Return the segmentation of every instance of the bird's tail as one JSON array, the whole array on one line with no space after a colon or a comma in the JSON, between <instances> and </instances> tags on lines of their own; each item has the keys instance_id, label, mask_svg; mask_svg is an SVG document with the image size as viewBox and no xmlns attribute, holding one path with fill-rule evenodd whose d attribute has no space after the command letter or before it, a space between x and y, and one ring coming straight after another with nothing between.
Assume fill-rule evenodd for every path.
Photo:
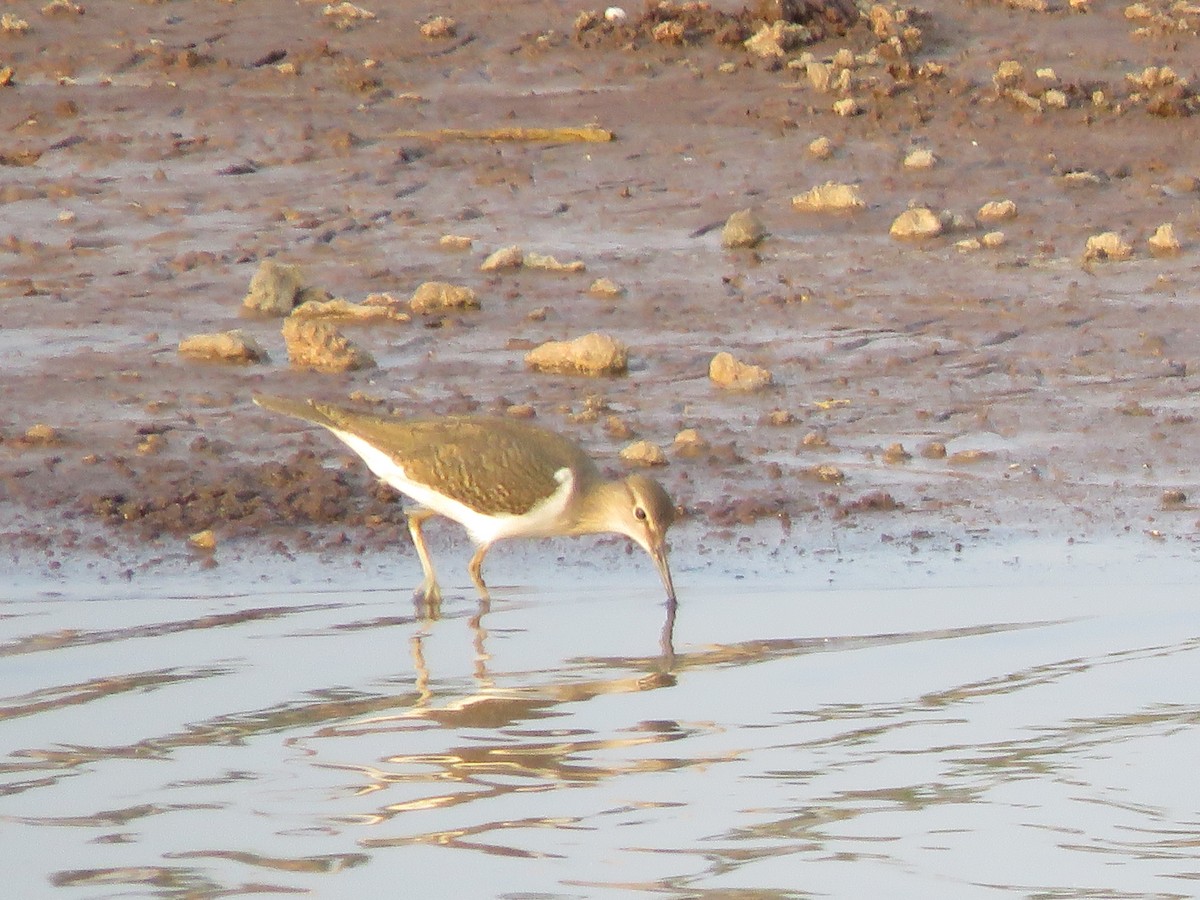
<instances>
[{"instance_id":1,"label":"bird's tail","mask_svg":"<svg viewBox=\"0 0 1200 900\"><path fill-rule=\"evenodd\" d=\"M275 412L309 421L325 427L336 427L337 423L318 405L310 400L298 400L264 394L255 394L252 398L254 403L263 408Z\"/></svg>"}]
</instances>

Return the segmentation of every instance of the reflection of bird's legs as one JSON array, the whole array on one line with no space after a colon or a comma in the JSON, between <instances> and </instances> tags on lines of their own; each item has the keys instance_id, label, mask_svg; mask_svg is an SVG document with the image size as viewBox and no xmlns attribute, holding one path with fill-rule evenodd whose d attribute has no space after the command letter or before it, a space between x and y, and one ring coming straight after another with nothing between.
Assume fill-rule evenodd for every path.
<instances>
[{"instance_id":1,"label":"reflection of bird's legs","mask_svg":"<svg viewBox=\"0 0 1200 900\"><path fill-rule=\"evenodd\" d=\"M480 598L477 613L470 618L468 623L474 634L473 644L475 653L475 678L484 686L490 686L492 682L487 670L487 663L490 659L490 655L486 649L487 630L482 626L482 619L490 610L490 600L485 596Z\"/></svg>"},{"instance_id":2,"label":"reflection of bird's legs","mask_svg":"<svg viewBox=\"0 0 1200 900\"><path fill-rule=\"evenodd\" d=\"M485 601L490 600L490 594L482 578L481 571L481 567L485 556L490 547L490 543L484 543L479 546L470 560L468 567L469 572L480 594L481 598Z\"/></svg>"},{"instance_id":3,"label":"reflection of bird's legs","mask_svg":"<svg viewBox=\"0 0 1200 900\"><path fill-rule=\"evenodd\" d=\"M424 577L422 584L415 594L419 602L423 600L423 614L430 618L436 618L441 599L441 593L429 553L421 529L424 521L434 515L434 510L419 508L406 512L409 530L423 571Z\"/></svg>"},{"instance_id":4,"label":"reflection of bird's legs","mask_svg":"<svg viewBox=\"0 0 1200 900\"><path fill-rule=\"evenodd\" d=\"M423 651L423 640L427 636L423 630L421 633L415 634L410 638L410 642L416 675L415 685L418 695L417 706L426 706L432 695L429 686L429 673Z\"/></svg>"},{"instance_id":5,"label":"reflection of bird's legs","mask_svg":"<svg viewBox=\"0 0 1200 900\"><path fill-rule=\"evenodd\" d=\"M475 675L485 685L490 683L486 665L490 657L486 650L485 643L488 632L482 626L482 617L490 611L490 594L482 578L481 569L484 558L490 547L491 543L483 543L478 546L468 565L469 572L480 594L478 613L471 618L469 623L475 634L474 642L476 666Z\"/></svg>"},{"instance_id":6,"label":"reflection of bird's legs","mask_svg":"<svg viewBox=\"0 0 1200 900\"><path fill-rule=\"evenodd\" d=\"M667 601L667 613L660 639L660 645L665 672L670 672L674 669L675 661L675 652L673 644L673 632L677 607L677 602L673 598Z\"/></svg>"}]
</instances>

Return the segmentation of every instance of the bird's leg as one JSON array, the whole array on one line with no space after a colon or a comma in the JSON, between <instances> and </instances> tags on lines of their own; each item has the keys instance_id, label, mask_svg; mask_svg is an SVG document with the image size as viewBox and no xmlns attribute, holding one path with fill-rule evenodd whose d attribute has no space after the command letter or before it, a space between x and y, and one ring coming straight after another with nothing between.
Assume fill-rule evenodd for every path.
<instances>
[{"instance_id":1,"label":"bird's leg","mask_svg":"<svg viewBox=\"0 0 1200 900\"><path fill-rule=\"evenodd\" d=\"M424 575L422 584L415 593L417 597L423 598L427 615L433 617L438 606L440 606L441 594L434 569L421 530L424 521L434 515L434 511L427 509L416 509L406 513L409 529Z\"/></svg>"},{"instance_id":2,"label":"bird's leg","mask_svg":"<svg viewBox=\"0 0 1200 900\"><path fill-rule=\"evenodd\" d=\"M482 578L481 571L482 562L486 554L490 547L490 544L482 544L477 549L470 561L468 567L469 572L483 600L490 601L490 594Z\"/></svg>"}]
</instances>

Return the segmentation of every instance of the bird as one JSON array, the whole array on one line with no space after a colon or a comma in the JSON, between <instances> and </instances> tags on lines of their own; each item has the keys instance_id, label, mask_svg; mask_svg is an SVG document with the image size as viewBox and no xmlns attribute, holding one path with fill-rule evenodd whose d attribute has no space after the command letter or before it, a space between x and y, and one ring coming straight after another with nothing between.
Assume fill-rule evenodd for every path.
<instances>
[{"instance_id":1,"label":"bird","mask_svg":"<svg viewBox=\"0 0 1200 900\"><path fill-rule=\"evenodd\" d=\"M563 435L522 420L484 415L461 415L405 417L372 414L329 403L255 393L252 400L263 409L305 420L326 428L359 455L375 475L417 505L405 510L410 533L425 577L415 595L432 606L441 602L441 591L421 528L429 517L439 515L463 525L476 547L467 569L484 602L491 598L481 570L486 553L499 540L518 537L543 537L614 533L626 536L642 547L654 562L671 606L677 601L668 561L667 533L677 512L666 490L654 479L638 472L610 481L581 447Z\"/></svg>"}]
</instances>

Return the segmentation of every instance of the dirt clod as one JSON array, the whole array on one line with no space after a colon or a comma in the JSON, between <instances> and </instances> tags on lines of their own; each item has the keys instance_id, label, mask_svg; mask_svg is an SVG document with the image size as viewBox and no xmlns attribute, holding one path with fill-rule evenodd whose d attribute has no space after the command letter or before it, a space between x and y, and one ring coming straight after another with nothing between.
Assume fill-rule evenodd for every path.
<instances>
[{"instance_id":1,"label":"dirt clod","mask_svg":"<svg viewBox=\"0 0 1200 900\"><path fill-rule=\"evenodd\" d=\"M622 375L626 372L628 364L628 352L626 346L610 336L593 332L573 340L545 342L525 355L526 366L535 371L550 373L579 374L593 377Z\"/></svg>"}]
</instances>

